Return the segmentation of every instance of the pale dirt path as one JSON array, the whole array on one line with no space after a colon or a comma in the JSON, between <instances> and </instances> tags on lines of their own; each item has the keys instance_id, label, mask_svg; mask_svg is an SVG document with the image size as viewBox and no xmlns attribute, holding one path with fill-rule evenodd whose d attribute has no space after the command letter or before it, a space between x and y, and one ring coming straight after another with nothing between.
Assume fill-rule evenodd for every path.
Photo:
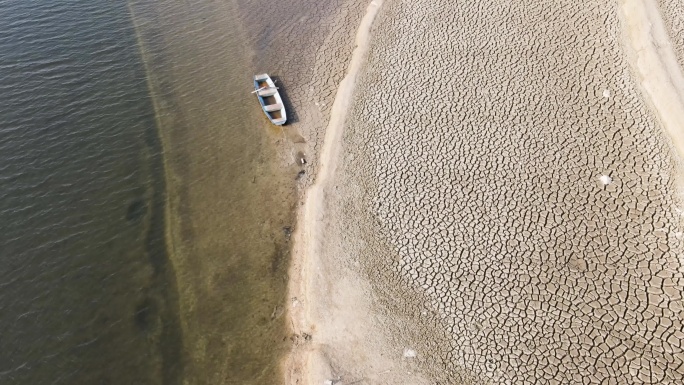
<instances>
[{"instance_id":1,"label":"pale dirt path","mask_svg":"<svg viewBox=\"0 0 684 385\"><path fill-rule=\"evenodd\" d=\"M370 42L371 28L384 0L372 0L369 5L357 31L354 49L347 72L336 93L320 156L316 181L308 190L298 216L298 229L294 237L295 241L290 278L289 296L292 300L289 311L293 327L300 339L286 363L286 384L314 384L351 383L362 380L370 380L374 383L383 383L391 379L391 373L397 364L381 357L386 348L383 337L372 332L371 307L368 298L368 291L363 282L353 274L349 274L325 252L323 245L325 233L330 222L325 219L326 207L326 191L337 167L345 121L358 76L363 67ZM421 379L401 377L410 383L422 383Z\"/></svg>"}]
</instances>

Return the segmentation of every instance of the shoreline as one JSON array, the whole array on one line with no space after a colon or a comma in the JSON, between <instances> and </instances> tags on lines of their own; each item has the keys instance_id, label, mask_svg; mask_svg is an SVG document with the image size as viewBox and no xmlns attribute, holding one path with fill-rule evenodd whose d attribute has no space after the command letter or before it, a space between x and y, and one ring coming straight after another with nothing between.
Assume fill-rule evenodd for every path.
<instances>
[{"instance_id":1,"label":"shoreline","mask_svg":"<svg viewBox=\"0 0 684 385\"><path fill-rule=\"evenodd\" d=\"M312 292L312 274L316 274L315 270L319 269L316 259L320 252L320 244L322 217L324 213L324 190L335 168L340 146L341 135L356 81L367 52L372 24L384 0L373 0L369 4L357 30L355 38L355 47L343 79L338 86L330 113L330 117L326 128L314 183L306 189L302 198L303 204L297 214L297 229L293 235L293 245L288 287L288 298L292 299L287 305L287 312L296 335L301 336L289 356L284 360L285 384L318 384L325 380L311 378L321 374L323 362L316 361L316 349L310 346L309 341L318 339L317 330L326 326L317 324L317 320L312 319L311 313L317 293Z\"/></svg>"},{"instance_id":2,"label":"shoreline","mask_svg":"<svg viewBox=\"0 0 684 385\"><path fill-rule=\"evenodd\" d=\"M345 121L350 109L357 81L363 71L371 42L372 27L383 5L383 0L373 0L368 5L356 33L354 50L345 76L338 86L320 154L318 171L314 184L307 189L297 216L297 229L295 233L288 291L291 301L288 305L288 314L297 339L292 351L283 364L286 376L285 383L307 385L355 382L363 380L382 381L392 378L415 384L428 384L427 380L416 373L402 372L401 368L406 369L406 357L412 357L412 350L398 351L377 323L378 313L372 299L372 290L360 276L336 262L327 260L331 254L324 244L325 233L334 225L324 218L330 207L325 195L330 194L331 183L340 161Z\"/></svg>"}]
</instances>

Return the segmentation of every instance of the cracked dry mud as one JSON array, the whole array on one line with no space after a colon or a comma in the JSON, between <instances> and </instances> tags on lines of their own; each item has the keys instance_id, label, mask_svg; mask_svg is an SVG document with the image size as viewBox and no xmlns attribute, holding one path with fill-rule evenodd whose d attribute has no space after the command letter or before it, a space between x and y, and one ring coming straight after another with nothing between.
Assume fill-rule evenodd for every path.
<instances>
[{"instance_id":1,"label":"cracked dry mud","mask_svg":"<svg viewBox=\"0 0 684 385\"><path fill-rule=\"evenodd\" d=\"M415 348L418 368L440 383L571 384L681 384L684 377L682 204L676 182L679 163L654 113L648 107L626 60L617 2L511 1L394 0L386 2L377 20L365 69L360 78L345 129L341 163L327 196L331 222L326 247L341 266L359 271L374 288L380 318L389 320L387 329L396 348Z\"/></svg>"}]
</instances>

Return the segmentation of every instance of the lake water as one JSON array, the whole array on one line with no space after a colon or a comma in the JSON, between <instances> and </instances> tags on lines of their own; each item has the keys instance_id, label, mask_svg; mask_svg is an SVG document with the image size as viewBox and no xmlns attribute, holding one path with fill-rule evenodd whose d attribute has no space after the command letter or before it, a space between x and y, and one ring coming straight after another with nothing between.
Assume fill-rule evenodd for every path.
<instances>
[{"instance_id":1,"label":"lake water","mask_svg":"<svg viewBox=\"0 0 684 385\"><path fill-rule=\"evenodd\" d=\"M260 137L264 123L246 110L243 92L251 83L242 79L246 66L239 58L250 53L234 47L233 54L193 57L221 41L231 53L230 23L202 32L205 50L176 50L174 44L189 44L194 19L212 21L211 8L184 8L176 3L150 2L152 6L111 0L71 1L0 0L0 330L0 384L167 384L194 383L244 383L248 380L264 381L276 373L275 359L287 346L282 310L287 262L287 236L280 229L290 222L294 191L273 172L268 136ZM184 76L189 63L206 63L206 70L220 61L222 72L190 71L203 76ZM242 113L247 117L235 122L228 117ZM221 161L219 166L197 154ZM167 239L176 232L182 235L176 240ZM246 84L235 91L237 81Z\"/></svg>"}]
</instances>

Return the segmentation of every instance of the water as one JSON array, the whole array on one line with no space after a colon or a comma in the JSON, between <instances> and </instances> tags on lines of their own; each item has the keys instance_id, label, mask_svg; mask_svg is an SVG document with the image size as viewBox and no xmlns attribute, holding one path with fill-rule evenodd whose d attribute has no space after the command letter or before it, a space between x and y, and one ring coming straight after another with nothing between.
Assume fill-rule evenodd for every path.
<instances>
[{"instance_id":1,"label":"water","mask_svg":"<svg viewBox=\"0 0 684 385\"><path fill-rule=\"evenodd\" d=\"M62 1L0 0L0 329L0 384L161 384L270 383L278 377L278 359L290 347L283 312L289 249L287 227L292 225L295 170L277 165L274 144L283 134L269 126L249 96L253 57L236 7L231 2L95 1Z\"/></svg>"},{"instance_id":2,"label":"water","mask_svg":"<svg viewBox=\"0 0 684 385\"><path fill-rule=\"evenodd\" d=\"M164 237L163 195L164 179L154 114L127 4L114 1L9 1L0 1L0 330L0 384L85 384L180 383L182 355L174 275L169 266Z\"/></svg>"},{"instance_id":3,"label":"water","mask_svg":"<svg viewBox=\"0 0 684 385\"><path fill-rule=\"evenodd\" d=\"M292 208L294 204L295 166L283 166L277 159L275 142L283 141L283 131L268 123L251 93L254 68L251 64L252 54L240 10L234 2L197 1L193 2L165 2L131 1L131 8L149 80L150 92L156 109L165 152L169 221L168 239L173 251L170 256L177 274L184 351L191 359L184 369L185 381L195 384L253 384L273 383L278 375L278 360L290 347L283 309L289 253L286 227L292 227Z\"/></svg>"}]
</instances>

